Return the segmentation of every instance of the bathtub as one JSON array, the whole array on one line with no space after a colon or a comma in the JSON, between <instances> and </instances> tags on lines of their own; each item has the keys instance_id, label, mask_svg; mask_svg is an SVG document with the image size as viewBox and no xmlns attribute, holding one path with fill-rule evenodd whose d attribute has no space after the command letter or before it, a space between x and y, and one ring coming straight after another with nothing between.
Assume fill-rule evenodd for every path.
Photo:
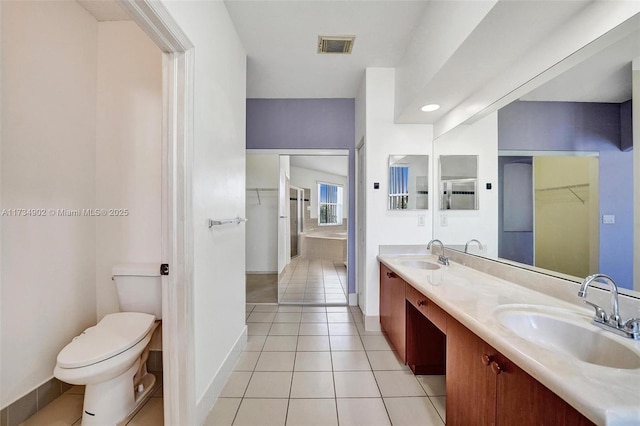
<instances>
[{"instance_id":1,"label":"bathtub","mask_svg":"<svg viewBox=\"0 0 640 426\"><path fill-rule=\"evenodd\" d=\"M300 237L301 257L308 259L322 259L342 262L346 262L347 258L347 231L338 231L317 229L309 232L301 233Z\"/></svg>"}]
</instances>

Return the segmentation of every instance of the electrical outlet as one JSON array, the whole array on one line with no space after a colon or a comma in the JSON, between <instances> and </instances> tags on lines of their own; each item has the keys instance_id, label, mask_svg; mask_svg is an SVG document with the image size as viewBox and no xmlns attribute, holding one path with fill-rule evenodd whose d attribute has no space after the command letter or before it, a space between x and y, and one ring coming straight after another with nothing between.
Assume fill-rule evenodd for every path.
<instances>
[{"instance_id":1,"label":"electrical outlet","mask_svg":"<svg viewBox=\"0 0 640 426\"><path fill-rule=\"evenodd\" d=\"M418 226L423 227L426 225L426 215L418 215Z\"/></svg>"},{"instance_id":2,"label":"electrical outlet","mask_svg":"<svg viewBox=\"0 0 640 426\"><path fill-rule=\"evenodd\" d=\"M441 215L440 218L440 226L448 226L448 216L444 215Z\"/></svg>"}]
</instances>

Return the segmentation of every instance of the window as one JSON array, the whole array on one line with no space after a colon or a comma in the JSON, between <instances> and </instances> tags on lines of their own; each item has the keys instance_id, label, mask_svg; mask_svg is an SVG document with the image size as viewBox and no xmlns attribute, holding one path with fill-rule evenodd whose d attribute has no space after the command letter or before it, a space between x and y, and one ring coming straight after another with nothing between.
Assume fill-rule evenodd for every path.
<instances>
[{"instance_id":1,"label":"window","mask_svg":"<svg viewBox=\"0 0 640 426\"><path fill-rule=\"evenodd\" d=\"M409 195L408 182L409 166L390 166L389 195L389 209L408 209L408 201Z\"/></svg>"},{"instance_id":2,"label":"window","mask_svg":"<svg viewBox=\"0 0 640 426\"><path fill-rule=\"evenodd\" d=\"M318 221L319 225L342 225L342 200L343 190L342 186L338 185L324 183L318 182Z\"/></svg>"}]
</instances>

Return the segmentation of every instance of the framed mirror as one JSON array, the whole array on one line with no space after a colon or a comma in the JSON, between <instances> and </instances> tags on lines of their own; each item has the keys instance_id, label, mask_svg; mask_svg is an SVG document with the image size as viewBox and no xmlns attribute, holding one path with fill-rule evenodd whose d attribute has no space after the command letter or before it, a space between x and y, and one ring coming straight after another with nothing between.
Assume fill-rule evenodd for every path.
<instances>
[{"instance_id":1,"label":"framed mirror","mask_svg":"<svg viewBox=\"0 0 640 426\"><path fill-rule=\"evenodd\" d=\"M423 210L428 209L429 173L429 155L390 155L389 160L388 203L388 210Z\"/></svg>"},{"instance_id":2,"label":"framed mirror","mask_svg":"<svg viewBox=\"0 0 640 426\"><path fill-rule=\"evenodd\" d=\"M439 157L440 183L439 193L440 205L440 210L478 210L478 155L442 155Z\"/></svg>"}]
</instances>

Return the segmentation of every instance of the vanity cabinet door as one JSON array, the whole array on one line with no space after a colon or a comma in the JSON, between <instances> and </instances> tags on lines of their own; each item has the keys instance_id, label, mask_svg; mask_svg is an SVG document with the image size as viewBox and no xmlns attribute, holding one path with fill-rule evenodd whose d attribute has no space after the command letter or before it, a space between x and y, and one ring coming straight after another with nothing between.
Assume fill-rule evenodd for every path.
<instances>
[{"instance_id":1,"label":"vanity cabinet door","mask_svg":"<svg viewBox=\"0 0 640 426\"><path fill-rule=\"evenodd\" d=\"M447 426L456 425L464 426L473 425L482 426L495 424L496 402L496 376L491 367L491 362L499 353L456 320L449 318L447 322L447 333L446 390L447 397L446 404L446 414Z\"/></svg>"},{"instance_id":2,"label":"vanity cabinet door","mask_svg":"<svg viewBox=\"0 0 640 426\"><path fill-rule=\"evenodd\" d=\"M406 362L406 337L405 332L406 328L405 311L405 281L384 265L380 264L380 320L382 330L386 333L394 348L403 362Z\"/></svg>"},{"instance_id":3,"label":"vanity cabinet door","mask_svg":"<svg viewBox=\"0 0 640 426\"><path fill-rule=\"evenodd\" d=\"M447 321L447 392L446 411L447 425L548 426L593 426L593 423L542 384L457 321L450 318Z\"/></svg>"},{"instance_id":4,"label":"vanity cabinet door","mask_svg":"<svg viewBox=\"0 0 640 426\"><path fill-rule=\"evenodd\" d=\"M499 366L497 377L497 408L496 413L497 419L496 424L502 426L514 425L531 426L582 426L593 425L593 423L555 394L503 355L498 354L496 360Z\"/></svg>"}]
</instances>

